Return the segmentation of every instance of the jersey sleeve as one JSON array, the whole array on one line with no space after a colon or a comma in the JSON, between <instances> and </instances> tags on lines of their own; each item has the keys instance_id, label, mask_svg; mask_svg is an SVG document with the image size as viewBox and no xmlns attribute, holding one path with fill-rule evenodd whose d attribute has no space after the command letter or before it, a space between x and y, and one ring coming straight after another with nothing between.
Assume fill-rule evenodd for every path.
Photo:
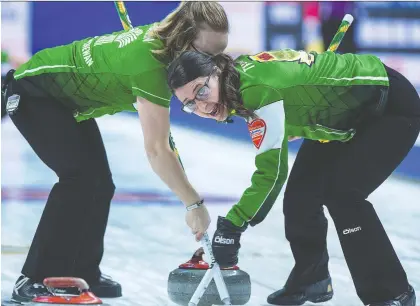
<instances>
[{"instance_id":1,"label":"jersey sleeve","mask_svg":"<svg viewBox=\"0 0 420 306\"><path fill-rule=\"evenodd\" d=\"M139 74L130 77L131 81L132 91L133 95L141 97L151 102L162 106L168 108L170 104L171 93L166 80L166 71L163 69L157 69Z\"/></svg>"},{"instance_id":2,"label":"jersey sleeve","mask_svg":"<svg viewBox=\"0 0 420 306\"><path fill-rule=\"evenodd\" d=\"M250 135L256 149L256 154L255 163L256 169L251 178L251 185L244 192L238 203L233 206L226 216L232 223L238 226L243 226L246 222L253 226L261 222L266 216L275 202L287 177L288 171L288 142L285 133L285 125L283 104L282 101L278 101L261 108L256 111L258 117L252 121L248 123L248 127Z\"/></svg>"},{"instance_id":3,"label":"jersey sleeve","mask_svg":"<svg viewBox=\"0 0 420 306\"><path fill-rule=\"evenodd\" d=\"M265 106L271 103L282 100L282 97L280 92L269 86L262 85L258 84L254 84L250 83L248 87L247 87L241 91L241 96L243 100L244 105L246 108L255 110Z\"/></svg>"}]
</instances>

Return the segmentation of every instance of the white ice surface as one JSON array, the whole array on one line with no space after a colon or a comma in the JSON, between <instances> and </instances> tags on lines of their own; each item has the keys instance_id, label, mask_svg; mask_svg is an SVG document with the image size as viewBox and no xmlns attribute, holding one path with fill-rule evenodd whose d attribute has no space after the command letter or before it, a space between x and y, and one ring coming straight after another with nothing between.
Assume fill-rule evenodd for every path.
<instances>
[{"instance_id":1,"label":"white ice surface","mask_svg":"<svg viewBox=\"0 0 420 306\"><path fill-rule=\"evenodd\" d=\"M101 267L104 273L122 283L124 298L106 300L113 305L175 305L167 299L166 285L168 273L187 260L199 245L192 238L184 222L184 211L180 204L162 205L143 202L126 205L114 201L111 211L106 236L106 248ZM254 169L254 151L251 144L245 144L175 126L172 132L190 180L199 192L213 195L239 197L249 183L249 179ZM252 279L252 297L248 305L266 305L267 295L280 288L286 279L294 262L288 243L284 234L281 196L264 222L257 227L251 228L243 235L239 266L250 274ZM416 290L420 290L420 185L391 178L370 197L407 272L410 281ZM107 150L117 190L149 190L167 193L170 192L152 171L145 157L140 126L136 118L124 114L98 120ZM19 254L1 253L1 283L2 297L9 296L26 256L25 250L30 243L44 205L43 201L27 203L20 201L9 201L1 205L1 246L12 246ZM2 188L36 187L49 189L56 180L55 174L40 162L7 118L2 124L2 159L1 168ZM328 215L329 223L328 245L330 257L330 266L335 294L333 300L323 304L345 306L362 305L355 292L331 219ZM233 203L219 204L207 203L213 220L220 214L225 214ZM210 229L211 236L215 226L213 221ZM291 155L290 166L294 162Z\"/></svg>"}]
</instances>

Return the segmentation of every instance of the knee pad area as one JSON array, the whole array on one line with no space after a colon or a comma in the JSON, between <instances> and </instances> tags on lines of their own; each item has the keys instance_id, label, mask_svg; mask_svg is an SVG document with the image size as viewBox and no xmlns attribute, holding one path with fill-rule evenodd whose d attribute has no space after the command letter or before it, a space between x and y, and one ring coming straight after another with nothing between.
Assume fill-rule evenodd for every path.
<instances>
[{"instance_id":1,"label":"knee pad area","mask_svg":"<svg viewBox=\"0 0 420 306\"><path fill-rule=\"evenodd\" d=\"M349 190L345 191L341 191L335 190L328 193L325 198L325 204L335 224L336 228L339 232L346 228L356 227L364 223L365 218L375 215L374 210L372 205L361 192L353 191Z\"/></svg>"},{"instance_id":2,"label":"knee pad area","mask_svg":"<svg viewBox=\"0 0 420 306\"><path fill-rule=\"evenodd\" d=\"M324 196L324 204L330 212L334 208L341 209L345 206L350 205L357 205L357 203L363 203L367 196L360 191L356 189L351 189L339 188L332 186L325 191Z\"/></svg>"},{"instance_id":3,"label":"knee pad area","mask_svg":"<svg viewBox=\"0 0 420 306\"><path fill-rule=\"evenodd\" d=\"M72 185L76 188L85 190L87 192L106 194L111 197L114 195L115 190L115 186L111 175L100 175L88 173L80 173L82 174L67 176L61 176L58 183L65 185Z\"/></svg>"}]
</instances>

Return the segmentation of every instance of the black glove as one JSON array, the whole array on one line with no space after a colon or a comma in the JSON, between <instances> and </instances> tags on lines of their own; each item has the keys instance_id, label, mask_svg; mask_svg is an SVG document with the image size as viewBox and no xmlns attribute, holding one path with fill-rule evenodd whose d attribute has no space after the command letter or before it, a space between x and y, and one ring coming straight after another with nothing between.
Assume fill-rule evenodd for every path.
<instances>
[{"instance_id":1,"label":"black glove","mask_svg":"<svg viewBox=\"0 0 420 306\"><path fill-rule=\"evenodd\" d=\"M248 224L246 224L242 227L239 227L233 224L227 219L223 217L219 216L217 223L217 228L214 234L212 242L212 246L213 254L217 263L219 264L221 268L226 268L235 266L238 262L238 256L240 245L240 239L241 235L246 229Z\"/></svg>"}]
</instances>

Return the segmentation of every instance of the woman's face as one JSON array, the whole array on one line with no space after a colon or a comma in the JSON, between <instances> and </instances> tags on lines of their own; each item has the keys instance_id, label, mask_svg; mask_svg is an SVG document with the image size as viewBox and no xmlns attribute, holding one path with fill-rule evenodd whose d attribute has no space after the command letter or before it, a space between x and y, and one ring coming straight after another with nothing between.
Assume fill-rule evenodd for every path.
<instances>
[{"instance_id":1,"label":"woman's face","mask_svg":"<svg viewBox=\"0 0 420 306\"><path fill-rule=\"evenodd\" d=\"M216 55L223 52L226 48L228 43L228 33L219 32L213 31L207 24L202 24L199 30L196 38L192 44L194 49L201 52L212 55Z\"/></svg>"},{"instance_id":2,"label":"woman's face","mask_svg":"<svg viewBox=\"0 0 420 306\"><path fill-rule=\"evenodd\" d=\"M191 112L201 117L212 119L219 121L224 121L228 116L228 111L227 107L220 103L219 92L219 78L214 72L211 75L194 79L185 85L175 90L175 95L185 107L187 105L192 110Z\"/></svg>"}]
</instances>

